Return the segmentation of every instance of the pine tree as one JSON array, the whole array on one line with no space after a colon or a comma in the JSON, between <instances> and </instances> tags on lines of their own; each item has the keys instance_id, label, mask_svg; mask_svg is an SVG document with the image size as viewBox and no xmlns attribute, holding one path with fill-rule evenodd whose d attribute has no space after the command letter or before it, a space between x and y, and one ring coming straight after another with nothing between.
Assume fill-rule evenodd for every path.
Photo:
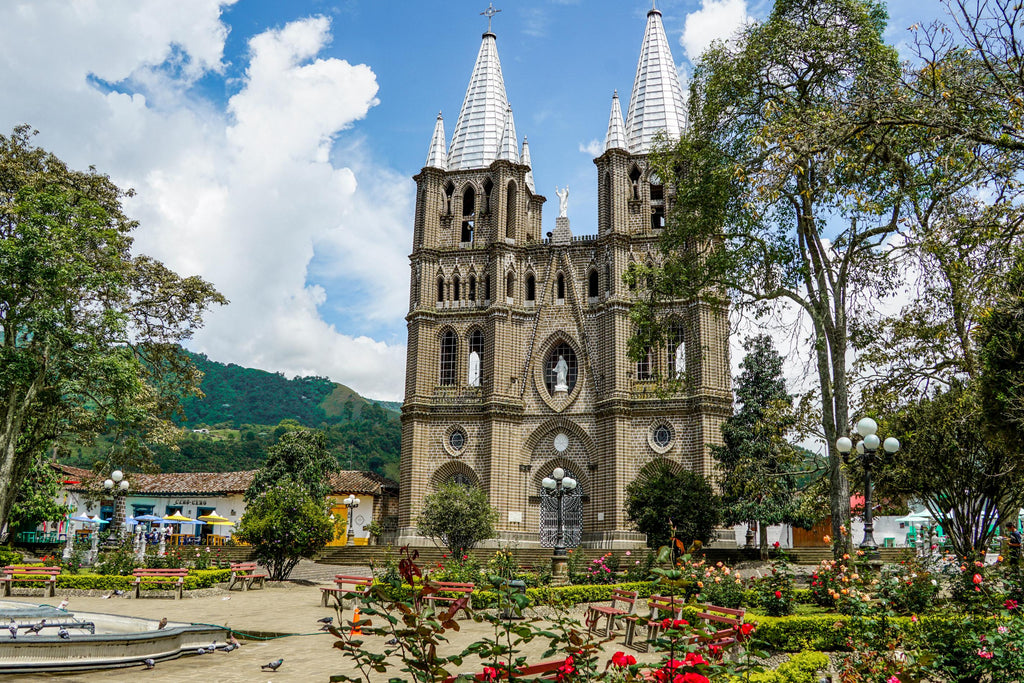
<instances>
[{"instance_id":1,"label":"pine tree","mask_svg":"<svg viewBox=\"0 0 1024 683\"><path fill-rule=\"evenodd\" d=\"M726 524L744 523L760 525L760 547L763 558L767 553L767 525L794 522L797 513L796 492L797 451L785 437L797 424L792 398L787 392L782 372L783 361L766 334L745 340L747 354L740 366L743 371L738 379L735 392L739 409L721 426L725 446L713 446L711 451L720 464L723 510Z\"/></svg>"}]
</instances>

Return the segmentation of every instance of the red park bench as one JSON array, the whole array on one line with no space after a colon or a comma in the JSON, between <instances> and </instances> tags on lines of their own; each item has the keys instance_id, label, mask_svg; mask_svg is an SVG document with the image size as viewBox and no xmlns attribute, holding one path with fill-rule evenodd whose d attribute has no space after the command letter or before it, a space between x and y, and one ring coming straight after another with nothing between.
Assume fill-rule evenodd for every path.
<instances>
[{"instance_id":1,"label":"red park bench","mask_svg":"<svg viewBox=\"0 0 1024 683\"><path fill-rule=\"evenodd\" d=\"M60 567L12 565L3 567L2 574L0 580L3 584L4 596L11 596L14 582L21 582L44 583L43 589L48 591L50 598L56 595L56 579L61 571Z\"/></svg>"},{"instance_id":2,"label":"red park bench","mask_svg":"<svg viewBox=\"0 0 1024 683\"><path fill-rule=\"evenodd\" d=\"M264 582L269 576L265 573L258 573L259 569L256 561L247 561L249 562L230 563L230 569L231 573L229 579L228 590L230 591L236 584L240 584L243 591L251 590L254 585L258 583L261 590L264 586Z\"/></svg>"},{"instance_id":3,"label":"red park bench","mask_svg":"<svg viewBox=\"0 0 1024 683\"><path fill-rule=\"evenodd\" d=\"M433 581L429 584L437 590L426 595L425 599L432 608L437 609L437 602L446 603L450 610L459 600L465 600L464 608L468 610L472 608L472 594L475 588L474 583L468 583Z\"/></svg>"},{"instance_id":4,"label":"red park bench","mask_svg":"<svg viewBox=\"0 0 1024 683\"><path fill-rule=\"evenodd\" d=\"M184 568L169 568L165 569L147 568L138 568L133 571L135 594L135 598L140 598L143 584L155 585L159 588L176 591L176 599L183 598L183 583L188 570Z\"/></svg>"},{"instance_id":5,"label":"red park bench","mask_svg":"<svg viewBox=\"0 0 1024 683\"><path fill-rule=\"evenodd\" d=\"M605 635L610 636L614 621L617 617L625 617L632 613L638 595L638 591L625 591L613 588L610 605L590 605L587 610L585 622L590 633L596 630L598 621L603 617L605 618Z\"/></svg>"},{"instance_id":6,"label":"red park bench","mask_svg":"<svg viewBox=\"0 0 1024 683\"><path fill-rule=\"evenodd\" d=\"M648 599L649 615L646 619L647 636L640 642L636 642L636 628L639 622L642 626L646 621L636 614L623 617L626 621L625 645L639 651L647 651L650 643L656 639L662 627L662 621L666 619L679 620L686 603L684 596L673 596L651 595Z\"/></svg>"},{"instance_id":7,"label":"red park bench","mask_svg":"<svg viewBox=\"0 0 1024 683\"><path fill-rule=\"evenodd\" d=\"M369 593L373 581L372 577L340 575L336 575L334 578L335 587L321 587L322 597L322 606L327 608L329 596L334 596L337 600L339 604L344 596L350 593L365 594Z\"/></svg>"}]
</instances>

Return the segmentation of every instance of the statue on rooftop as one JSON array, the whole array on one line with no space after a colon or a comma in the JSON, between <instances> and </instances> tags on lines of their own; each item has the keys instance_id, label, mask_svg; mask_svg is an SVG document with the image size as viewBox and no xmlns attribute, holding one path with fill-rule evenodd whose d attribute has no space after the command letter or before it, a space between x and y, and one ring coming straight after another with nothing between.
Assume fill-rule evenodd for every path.
<instances>
[{"instance_id":1,"label":"statue on rooftop","mask_svg":"<svg viewBox=\"0 0 1024 683\"><path fill-rule=\"evenodd\" d=\"M556 184L556 195L559 200L559 217L563 218L567 217L567 205L569 193L569 189L568 185L561 191Z\"/></svg>"}]
</instances>

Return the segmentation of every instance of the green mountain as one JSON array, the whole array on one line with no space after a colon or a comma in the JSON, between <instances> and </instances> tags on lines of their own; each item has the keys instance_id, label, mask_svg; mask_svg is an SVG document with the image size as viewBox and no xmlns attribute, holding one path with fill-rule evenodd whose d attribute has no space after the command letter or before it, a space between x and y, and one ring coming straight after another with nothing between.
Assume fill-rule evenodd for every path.
<instances>
[{"instance_id":1,"label":"green mountain","mask_svg":"<svg viewBox=\"0 0 1024 683\"><path fill-rule=\"evenodd\" d=\"M163 472L216 472L259 468L266 458L267 451L285 431L303 427L323 429L329 446L342 468L374 471L397 481L401 436L399 417L400 404L366 399L350 388L321 377L297 377L289 380L282 374L212 361L204 355L184 351L204 374L201 388L205 396L183 400L182 435L175 447L151 445L154 463ZM63 460L68 464L90 468L111 446L111 437L103 436L93 445L73 448Z\"/></svg>"}]
</instances>

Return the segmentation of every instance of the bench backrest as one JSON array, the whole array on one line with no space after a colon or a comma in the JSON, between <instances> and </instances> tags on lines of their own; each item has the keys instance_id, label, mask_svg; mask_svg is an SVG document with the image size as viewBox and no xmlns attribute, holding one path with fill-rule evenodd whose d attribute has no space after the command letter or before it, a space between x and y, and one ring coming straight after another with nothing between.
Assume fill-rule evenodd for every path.
<instances>
[{"instance_id":1,"label":"bench backrest","mask_svg":"<svg viewBox=\"0 0 1024 683\"><path fill-rule=\"evenodd\" d=\"M231 563L230 568L231 571L245 571L247 572L252 571L256 571L258 568L258 564L254 561L247 562Z\"/></svg>"},{"instance_id":2,"label":"bench backrest","mask_svg":"<svg viewBox=\"0 0 1024 683\"><path fill-rule=\"evenodd\" d=\"M735 628L741 625L745 614L745 610L728 608L711 605L702 605L703 611L698 613L697 617L706 621L724 625Z\"/></svg>"},{"instance_id":3,"label":"bench backrest","mask_svg":"<svg viewBox=\"0 0 1024 683\"><path fill-rule=\"evenodd\" d=\"M335 575L334 582L339 589L344 589L347 584L355 589L361 589L368 591L372 585L373 580L372 577L340 575ZM361 592L358 590L354 590L351 592Z\"/></svg>"},{"instance_id":4,"label":"bench backrest","mask_svg":"<svg viewBox=\"0 0 1024 683\"><path fill-rule=\"evenodd\" d=\"M623 609L619 603L628 608L623 611L632 612L639 591L625 591L618 589L612 589L611 607L614 608Z\"/></svg>"},{"instance_id":5,"label":"bench backrest","mask_svg":"<svg viewBox=\"0 0 1024 683\"><path fill-rule=\"evenodd\" d=\"M9 575L19 575L54 576L59 575L62 567L35 566L11 565L3 567L3 573Z\"/></svg>"},{"instance_id":6,"label":"bench backrest","mask_svg":"<svg viewBox=\"0 0 1024 683\"><path fill-rule=\"evenodd\" d=\"M681 618L681 613L685 605L685 599L681 596L671 596L651 595L648 600L648 605L650 609L650 619L654 620L669 617L676 619Z\"/></svg>"},{"instance_id":7,"label":"bench backrest","mask_svg":"<svg viewBox=\"0 0 1024 683\"><path fill-rule=\"evenodd\" d=\"M140 577L149 577L151 578L166 577L174 578L186 576L188 570L185 568L165 568L161 569L153 568L138 568L133 571L133 576Z\"/></svg>"},{"instance_id":8,"label":"bench backrest","mask_svg":"<svg viewBox=\"0 0 1024 683\"><path fill-rule=\"evenodd\" d=\"M472 593L475 588L475 583L470 583L448 582L442 581L436 581L432 583L437 587L439 591L465 593Z\"/></svg>"}]
</instances>

